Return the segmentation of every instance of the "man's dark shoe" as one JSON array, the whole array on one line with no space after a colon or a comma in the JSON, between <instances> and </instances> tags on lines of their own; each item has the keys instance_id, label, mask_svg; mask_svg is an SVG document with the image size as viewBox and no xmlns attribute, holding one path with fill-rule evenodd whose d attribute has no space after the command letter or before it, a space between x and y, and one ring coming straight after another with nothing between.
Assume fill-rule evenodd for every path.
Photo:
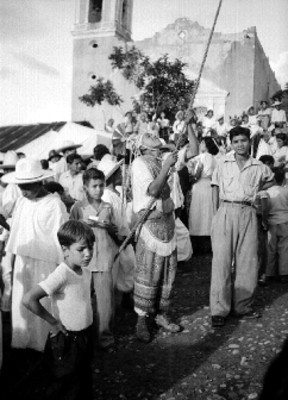
<instances>
[{"instance_id":1,"label":"man's dark shoe","mask_svg":"<svg viewBox=\"0 0 288 400\"><path fill-rule=\"evenodd\" d=\"M133 310L134 308L133 294L130 292L124 292L122 296L121 307L127 310Z\"/></svg>"},{"instance_id":2,"label":"man's dark shoe","mask_svg":"<svg viewBox=\"0 0 288 400\"><path fill-rule=\"evenodd\" d=\"M138 316L138 318L136 328L136 335L139 341L146 343L149 343L151 340L151 335L148 328L148 317L146 316Z\"/></svg>"},{"instance_id":3,"label":"man's dark shoe","mask_svg":"<svg viewBox=\"0 0 288 400\"><path fill-rule=\"evenodd\" d=\"M216 315L211 317L212 327L223 327L225 324L225 318L222 316L218 316Z\"/></svg>"},{"instance_id":4,"label":"man's dark shoe","mask_svg":"<svg viewBox=\"0 0 288 400\"><path fill-rule=\"evenodd\" d=\"M279 277L279 280L280 282L285 284L288 283L288 275L283 275Z\"/></svg>"}]
</instances>

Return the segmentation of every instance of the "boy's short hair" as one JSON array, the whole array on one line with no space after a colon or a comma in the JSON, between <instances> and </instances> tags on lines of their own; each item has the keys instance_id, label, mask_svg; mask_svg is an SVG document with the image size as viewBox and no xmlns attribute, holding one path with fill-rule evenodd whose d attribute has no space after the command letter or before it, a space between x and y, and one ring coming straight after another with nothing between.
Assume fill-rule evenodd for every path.
<instances>
[{"instance_id":1,"label":"boy's short hair","mask_svg":"<svg viewBox=\"0 0 288 400\"><path fill-rule=\"evenodd\" d=\"M58 240L61 246L65 246L69 247L73 244L79 242L83 240L87 243L89 247L93 247L95 240L95 236L92 229L84 222L76 220L69 220L62 225L59 229L57 233Z\"/></svg>"},{"instance_id":2,"label":"boy's short hair","mask_svg":"<svg viewBox=\"0 0 288 400\"><path fill-rule=\"evenodd\" d=\"M247 128L240 126L236 126L230 130L230 139L232 143L233 138L240 135L246 136L250 141L250 130Z\"/></svg>"},{"instance_id":3,"label":"boy's short hair","mask_svg":"<svg viewBox=\"0 0 288 400\"><path fill-rule=\"evenodd\" d=\"M285 178L285 169L284 171L283 167L275 167L273 168L274 178L277 184L282 184Z\"/></svg>"},{"instance_id":4,"label":"boy's short hair","mask_svg":"<svg viewBox=\"0 0 288 400\"><path fill-rule=\"evenodd\" d=\"M43 170L48 170L49 168L49 164L48 160L45 159L41 159L40 162Z\"/></svg>"},{"instance_id":5,"label":"boy's short hair","mask_svg":"<svg viewBox=\"0 0 288 400\"><path fill-rule=\"evenodd\" d=\"M68 155L66 160L68 164L72 164L75 160L80 160L82 163L82 158L79 154L75 153L77 154L70 154Z\"/></svg>"},{"instance_id":6,"label":"boy's short hair","mask_svg":"<svg viewBox=\"0 0 288 400\"><path fill-rule=\"evenodd\" d=\"M83 185L86 186L87 186L92 179L95 180L101 180L105 182L105 177L104 173L96 168L89 168L84 172L82 177Z\"/></svg>"},{"instance_id":7,"label":"boy's short hair","mask_svg":"<svg viewBox=\"0 0 288 400\"><path fill-rule=\"evenodd\" d=\"M259 162L260 161L264 164L274 164L275 161L273 156L269 155L263 155L259 158Z\"/></svg>"},{"instance_id":8,"label":"boy's short hair","mask_svg":"<svg viewBox=\"0 0 288 400\"><path fill-rule=\"evenodd\" d=\"M110 153L109 149L105 145L101 144L99 144L95 146L93 150L94 158L96 160L100 161L103 157L105 155Z\"/></svg>"}]
</instances>

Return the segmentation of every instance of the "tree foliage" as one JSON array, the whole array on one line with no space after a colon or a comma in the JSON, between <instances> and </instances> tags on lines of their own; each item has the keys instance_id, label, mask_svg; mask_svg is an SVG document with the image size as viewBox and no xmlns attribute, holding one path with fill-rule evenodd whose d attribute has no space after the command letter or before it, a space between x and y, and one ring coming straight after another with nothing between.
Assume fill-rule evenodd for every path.
<instances>
[{"instance_id":1,"label":"tree foliage","mask_svg":"<svg viewBox=\"0 0 288 400\"><path fill-rule=\"evenodd\" d=\"M150 113L159 113L164 111L168 114L174 114L180 109L187 109L191 94L194 86L194 82L186 77L184 71L186 64L178 59L171 61L166 53L155 61L153 61L140 50L133 46L127 51L120 47L114 47L112 53L109 57L113 69L118 69L127 81L134 84L139 90L139 94L134 97L134 108L138 111L146 111ZM111 81L104 82L103 77L97 80L97 85L90 88L88 93L79 99L90 106L101 103L105 100L112 105L119 105L122 100L115 90Z\"/></svg>"},{"instance_id":2,"label":"tree foliage","mask_svg":"<svg viewBox=\"0 0 288 400\"><path fill-rule=\"evenodd\" d=\"M113 105L119 105L124 101L117 93L114 88L113 84L110 80L104 81L104 78L97 78L97 84L89 88L88 94L83 95L79 99L88 106L94 107L96 104L101 105L103 101L107 101L108 104Z\"/></svg>"},{"instance_id":3,"label":"tree foliage","mask_svg":"<svg viewBox=\"0 0 288 400\"><path fill-rule=\"evenodd\" d=\"M140 91L140 94L135 102L135 106L139 106L141 110L158 113L162 111L175 114L177 110L187 108L194 85L193 81L188 79L183 71L186 66L180 59L170 60L167 53L155 61L151 61L149 57L134 46L125 52L122 47L114 47L113 52L109 58L111 61L113 69L117 68L129 82L133 82Z\"/></svg>"}]
</instances>

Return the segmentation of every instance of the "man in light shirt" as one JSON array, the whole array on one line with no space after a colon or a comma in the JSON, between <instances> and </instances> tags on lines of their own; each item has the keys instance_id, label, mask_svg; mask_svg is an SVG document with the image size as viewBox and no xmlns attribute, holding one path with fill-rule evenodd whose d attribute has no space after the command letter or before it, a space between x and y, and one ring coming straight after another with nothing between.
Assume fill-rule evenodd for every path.
<instances>
[{"instance_id":1,"label":"man in light shirt","mask_svg":"<svg viewBox=\"0 0 288 400\"><path fill-rule=\"evenodd\" d=\"M282 102L281 104L281 102L277 100L272 105L273 109L271 115L271 124L275 125L276 126L283 127L287 125L287 119L285 110L281 109Z\"/></svg>"},{"instance_id":2,"label":"man in light shirt","mask_svg":"<svg viewBox=\"0 0 288 400\"><path fill-rule=\"evenodd\" d=\"M82 177L81 168L82 170L82 159L80 155L76 154L69 154L66 160L68 165L68 171L64 172L60 175L59 182L63 187L66 192L70 195L73 200L83 200L84 196Z\"/></svg>"}]
</instances>

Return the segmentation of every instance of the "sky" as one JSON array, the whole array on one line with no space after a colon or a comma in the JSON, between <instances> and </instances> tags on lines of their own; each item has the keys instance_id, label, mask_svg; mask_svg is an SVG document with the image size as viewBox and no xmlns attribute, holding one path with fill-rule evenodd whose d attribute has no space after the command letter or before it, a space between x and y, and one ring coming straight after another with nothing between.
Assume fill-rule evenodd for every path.
<instances>
[{"instance_id":1,"label":"sky","mask_svg":"<svg viewBox=\"0 0 288 400\"><path fill-rule=\"evenodd\" d=\"M0 126L71 119L71 94L73 41L71 33L75 16L75 0L0 0ZM281 85L288 81L288 0L223 0L223 4L216 28L216 30L225 33L240 32L248 27L256 26L259 38ZM211 28L219 0L134 0L132 34L134 40L150 37L180 17L186 17L198 22L206 28Z\"/></svg>"}]
</instances>

